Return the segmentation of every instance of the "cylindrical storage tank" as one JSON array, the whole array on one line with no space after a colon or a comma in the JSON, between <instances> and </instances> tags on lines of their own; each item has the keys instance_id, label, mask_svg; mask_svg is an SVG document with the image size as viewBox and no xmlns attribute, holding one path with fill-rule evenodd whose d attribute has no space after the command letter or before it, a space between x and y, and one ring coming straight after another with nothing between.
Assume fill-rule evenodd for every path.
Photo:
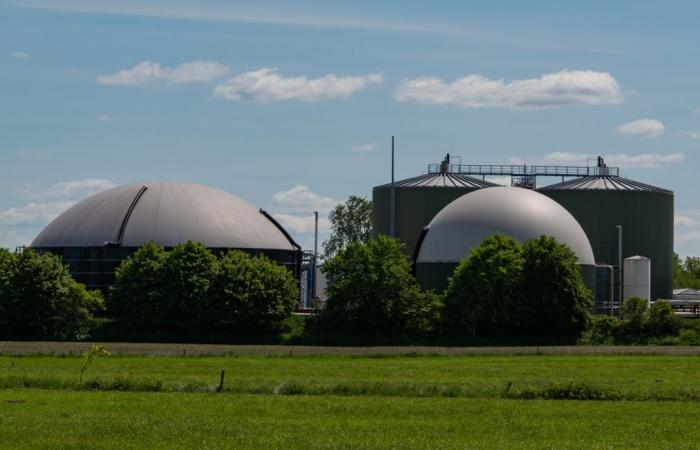
<instances>
[{"instance_id":1,"label":"cylindrical storage tank","mask_svg":"<svg viewBox=\"0 0 700 450\"><path fill-rule=\"evenodd\" d=\"M469 192L486 187L496 186L495 184L464 175L446 172L438 172L394 182L395 209L394 207L395 237L400 239L406 244L405 251L408 256L413 254L419 237L423 229L441 209L454 200ZM391 183L373 187L373 235L390 235L391 219Z\"/></svg>"},{"instance_id":2,"label":"cylindrical storage tank","mask_svg":"<svg viewBox=\"0 0 700 450\"><path fill-rule=\"evenodd\" d=\"M633 256L624 260L623 265L623 295L625 299L632 297L638 297L650 301L651 299L650 285L651 269L651 260L642 256Z\"/></svg>"},{"instance_id":3,"label":"cylindrical storage tank","mask_svg":"<svg viewBox=\"0 0 700 450\"><path fill-rule=\"evenodd\" d=\"M150 241L167 248L189 241L199 242L216 253L237 249L253 254L262 254L290 269L296 277L300 276L301 250L288 233L266 212L237 197L215 188L199 184L176 182L144 182L121 186L98 193L74 205L56 218L31 242L31 247L40 252L49 252L61 256L68 265L74 278L91 288L105 291L113 283L116 269L122 261L144 244Z\"/></svg>"},{"instance_id":4,"label":"cylindrical storage tank","mask_svg":"<svg viewBox=\"0 0 700 450\"><path fill-rule=\"evenodd\" d=\"M553 237L559 242L566 245L573 251L582 267L583 277L587 287L595 294L596 272L593 252L584 231L571 214L554 201L532 190L512 187L491 187L466 194L443 208L430 222L416 253L415 267L416 277L424 289L444 290L456 266L477 246L487 237L500 233L510 236L521 242L544 235Z\"/></svg>"},{"instance_id":5,"label":"cylindrical storage tank","mask_svg":"<svg viewBox=\"0 0 700 450\"><path fill-rule=\"evenodd\" d=\"M643 255L651 260L651 299L671 298L673 281L674 205L674 192L617 176L590 176L576 179L540 188L539 192L555 200L570 212L581 225L589 239L598 264L618 266L618 225L622 225L622 257L626 258L636 255ZM618 299L617 292L614 299Z\"/></svg>"}]
</instances>

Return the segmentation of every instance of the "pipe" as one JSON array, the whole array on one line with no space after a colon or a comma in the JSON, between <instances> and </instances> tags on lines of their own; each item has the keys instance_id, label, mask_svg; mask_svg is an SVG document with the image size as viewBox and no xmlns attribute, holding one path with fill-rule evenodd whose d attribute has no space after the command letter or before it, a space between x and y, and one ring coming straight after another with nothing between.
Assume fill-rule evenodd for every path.
<instances>
[{"instance_id":1,"label":"pipe","mask_svg":"<svg viewBox=\"0 0 700 450\"><path fill-rule=\"evenodd\" d=\"M394 174L395 170L394 145L394 136L392 136L391 143L391 181L390 204L390 236L395 238L395 178Z\"/></svg>"},{"instance_id":2,"label":"pipe","mask_svg":"<svg viewBox=\"0 0 700 450\"><path fill-rule=\"evenodd\" d=\"M618 260L619 274L618 278L619 284L618 288L619 292L618 307L619 311L619 318L622 319L623 293L623 271L622 248L623 229L622 225L617 225L618 233Z\"/></svg>"}]
</instances>

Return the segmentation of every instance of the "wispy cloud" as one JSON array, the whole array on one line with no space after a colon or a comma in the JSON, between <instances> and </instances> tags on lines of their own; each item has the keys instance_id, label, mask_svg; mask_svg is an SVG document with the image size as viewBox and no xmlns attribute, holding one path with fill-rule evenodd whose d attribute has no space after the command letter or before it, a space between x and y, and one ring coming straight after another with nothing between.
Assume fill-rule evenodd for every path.
<instances>
[{"instance_id":1,"label":"wispy cloud","mask_svg":"<svg viewBox=\"0 0 700 450\"><path fill-rule=\"evenodd\" d=\"M110 115L108 114L103 114L99 116L98 115L97 121L100 122L104 123L111 122L112 120Z\"/></svg>"},{"instance_id":2,"label":"wispy cloud","mask_svg":"<svg viewBox=\"0 0 700 450\"><path fill-rule=\"evenodd\" d=\"M656 119L644 118L621 124L616 127L616 132L621 135L634 136L636 135L648 138L656 138L660 136L665 132L666 128L664 124Z\"/></svg>"},{"instance_id":3,"label":"wispy cloud","mask_svg":"<svg viewBox=\"0 0 700 450\"><path fill-rule=\"evenodd\" d=\"M700 131L694 130L686 130L681 132L681 134L691 139L698 140L700 140Z\"/></svg>"},{"instance_id":4,"label":"wispy cloud","mask_svg":"<svg viewBox=\"0 0 700 450\"><path fill-rule=\"evenodd\" d=\"M546 74L539 78L515 80L507 82L502 79L493 80L480 75L470 75L450 82L434 77L424 77L403 81L395 91L394 96L397 101L423 104L442 105L471 108L500 108L520 110L554 108L570 105L603 105L620 103L623 98L623 92L617 80L609 73L590 71L564 71Z\"/></svg>"},{"instance_id":5,"label":"wispy cloud","mask_svg":"<svg viewBox=\"0 0 700 450\"><path fill-rule=\"evenodd\" d=\"M686 244L700 243L700 210L694 209L690 209L686 210L681 210L676 213L674 222L675 226L675 231L674 242L677 244Z\"/></svg>"},{"instance_id":6,"label":"wispy cloud","mask_svg":"<svg viewBox=\"0 0 700 450\"><path fill-rule=\"evenodd\" d=\"M97 83L104 85L137 85L150 83L163 82L178 84L204 82L208 82L226 75L230 69L225 65L215 61L192 61L184 63L172 68L164 67L158 62L143 61L131 68L122 70L110 75L104 75L97 77Z\"/></svg>"},{"instance_id":7,"label":"wispy cloud","mask_svg":"<svg viewBox=\"0 0 700 450\"><path fill-rule=\"evenodd\" d=\"M268 68L262 68L257 70L244 73L230 79L225 83L214 87L214 96L232 101L249 100L265 103L284 100L299 100L309 102L334 99L347 99L355 93L371 85L380 83L384 80L381 74L374 74L358 76L337 76L333 74L328 74L318 78L310 78L306 76L286 77L279 74L276 69Z\"/></svg>"},{"instance_id":8,"label":"wispy cloud","mask_svg":"<svg viewBox=\"0 0 700 450\"><path fill-rule=\"evenodd\" d=\"M367 144L359 145L351 147L351 151L354 152L371 152L377 149L377 144L375 143L369 143L371 144Z\"/></svg>"},{"instance_id":9,"label":"wispy cloud","mask_svg":"<svg viewBox=\"0 0 700 450\"><path fill-rule=\"evenodd\" d=\"M680 152L666 154L651 153L633 154L622 153L602 155L609 166L616 166L628 168L634 167L645 168L657 168L668 165L680 163L684 161L685 155ZM598 155L591 153L563 152L553 152L543 156L523 157L514 156L509 159L512 164L541 164L564 165L587 165L589 160L595 159Z\"/></svg>"},{"instance_id":10,"label":"wispy cloud","mask_svg":"<svg viewBox=\"0 0 700 450\"><path fill-rule=\"evenodd\" d=\"M298 185L286 191L279 192L273 195L273 199L274 205L271 209L273 216L287 229L292 232L300 234L308 234L313 233L315 226L313 212L318 210L319 214L319 234L326 235L330 229L330 223L328 219L328 214L339 202L331 198L323 196L310 190L307 186Z\"/></svg>"},{"instance_id":11,"label":"wispy cloud","mask_svg":"<svg viewBox=\"0 0 700 450\"><path fill-rule=\"evenodd\" d=\"M12 51L14 52L10 53L10 57L14 59L26 59L30 58L30 55L27 53L23 51L18 51Z\"/></svg>"},{"instance_id":12,"label":"wispy cloud","mask_svg":"<svg viewBox=\"0 0 700 450\"><path fill-rule=\"evenodd\" d=\"M0 210L0 247L12 248L21 245L29 245L32 236L39 232L41 228L79 201L86 197L95 193L116 186L113 182L103 179L84 179L58 182L46 187L42 187L30 184L24 184L16 189L20 196L26 199L24 204Z\"/></svg>"},{"instance_id":13,"label":"wispy cloud","mask_svg":"<svg viewBox=\"0 0 700 450\"><path fill-rule=\"evenodd\" d=\"M32 184L24 184L17 189L21 194L33 199L76 199L83 198L98 192L115 187L117 185L108 179L89 179L65 181L55 183L47 187L38 187Z\"/></svg>"}]
</instances>

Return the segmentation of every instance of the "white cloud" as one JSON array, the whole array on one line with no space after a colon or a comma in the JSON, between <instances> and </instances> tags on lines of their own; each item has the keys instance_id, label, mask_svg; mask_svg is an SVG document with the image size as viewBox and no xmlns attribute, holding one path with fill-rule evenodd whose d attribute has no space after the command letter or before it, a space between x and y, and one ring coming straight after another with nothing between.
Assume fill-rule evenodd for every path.
<instances>
[{"instance_id":1,"label":"white cloud","mask_svg":"<svg viewBox=\"0 0 700 450\"><path fill-rule=\"evenodd\" d=\"M689 138L696 140L700 140L700 131L692 130L687 130L681 133Z\"/></svg>"},{"instance_id":2,"label":"white cloud","mask_svg":"<svg viewBox=\"0 0 700 450\"><path fill-rule=\"evenodd\" d=\"M276 193L273 196L273 200L278 210L286 212L306 212L310 213L317 210L321 213L329 212L338 202L330 197L325 197L310 190L307 186L301 185L297 185L289 190Z\"/></svg>"},{"instance_id":3,"label":"white cloud","mask_svg":"<svg viewBox=\"0 0 700 450\"><path fill-rule=\"evenodd\" d=\"M0 248L7 248L13 250L17 247L29 245L31 242L31 237L25 233L12 229L4 229L0 227Z\"/></svg>"},{"instance_id":4,"label":"white cloud","mask_svg":"<svg viewBox=\"0 0 700 450\"><path fill-rule=\"evenodd\" d=\"M493 176L491 177L487 177L487 181L500 185L505 186L511 186L511 181L512 181L510 176Z\"/></svg>"},{"instance_id":5,"label":"white cloud","mask_svg":"<svg viewBox=\"0 0 700 450\"><path fill-rule=\"evenodd\" d=\"M371 144L367 144L359 145L351 147L351 151L354 152L370 152L374 151L377 147L377 144L373 143L369 143Z\"/></svg>"},{"instance_id":6,"label":"white cloud","mask_svg":"<svg viewBox=\"0 0 700 450\"><path fill-rule=\"evenodd\" d=\"M230 71L227 66L215 61L195 61L187 62L173 68L163 67L158 62L144 61L131 68L122 70L110 75L105 75L97 77L97 83L104 85L134 85L158 82L166 82L180 84L202 82L208 82L226 75Z\"/></svg>"},{"instance_id":7,"label":"white cloud","mask_svg":"<svg viewBox=\"0 0 700 450\"><path fill-rule=\"evenodd\" d=\"M624 153L603 155L607 166L617 166L625 168L637 167L642 168L658 168L665 165L680 163L684 161L685 157L683 153L678 152L667 154L651 154L647 153L632 155ZM548 165L577 165L586 166L589 160L593 160L598 156L595 154L568 152L553 152L540 157L511 157L509 160L511 164L528 164L532 165L537 164Z\"/></svg>"},{"instance_id":8,"label":"white cloud","mask_svg":"<svg viewBox=\"0 0 700 450\"><path fill-rule=\"evenodd\" d=\"M700 241L700 230L692 230L686 232L680 233L676 233L674 237L674 241L676 244L693 242Z\"/></svg>"},{"instance_id":9,"label":"white cloud","mask_svg":"<svg viewBox=\"0 0 700 450\"><path fill-rule=\"evenodd\" d=\"M10 53L10 57L14 59L26 59L30 58L30 55L27 53L23 51L12 51L14 52Z\"/></svg>"},{"instance_id":10,"label":"white cloud","mask_svg":"<svg viewBox=\"0 0 700 450\"><path fill-rule=\"evenodd\" d=\"M665 132L666 128L663 123L655 119L644 118L636 120L616 126L616 132L621 135L626 135L631 136L636 135L648 138L657 138Z\"/></svg>"},{"instance_id":11,"label":"white cloud","mask_svg":"<svg viewBox=\"0 0 700 450\"><path fill-rule=\"evenodd\" d=\"M690 227L698 225L700 223L697 218L687 215L680 214L676 214L674 220L674 225L677 227Z\"/></svg>"},{"instance_id":12,"label":"white cloud","mask_svg":"<svg viewBox=\"0 0 700 450\"><path fill-rule=\"evenodd\" d=\"M25 226L42 225L46 224L52 220L75 203L75 201L49 201L51 202L30 203L23 206L0 210L0 226Z\"/></svg>"},{"instance_id":13,"label":"white cloud","mask_svg":"<svg viewBox=\"0 0 700 450\"><path fill-rule=\"evenodd\" d=\"M555 108L570 105L603 105L621 103L623 96L622 89L615 78L610 73L590 71L564 71L546 74L539 78L515 80L506 83L503 79L493 80L477 74L469 75L451 82L434 77L422 77L404 81L399 85L394 94L395 99L402 102L476 108L534 109Z\"/></svg>"},{"instance_id":14,"label":"white cloud","mask_svg":"<svg viewBox=\"0 0 700 450\"><path fill-rule=\"evenodd\" d=\"M300 241L308 245L309 241L308 237L314 233L314 211L319 211L319 227L320 243L327 237L330 227L328 216L330 212L339 202L329 197L325 197L310 190L307 186L298 185L286 191L279 192L273 195L274 205L271 209L272 215L289 231L300 236Z\"/></svg>"},{"instance_id":15,"label":"white cloud","mask_svg":"<svg viewBox=\"0 0 700 450\"><path fill-rule=\"evenodd\" d=\"M238 75L219 85L214 88L214 96L232 101L249 100L265 103L286 100L299 100L309 102L336 99L347 99L357 92L371 85L380 83L384 80L382 74L372 74L360 76L353 76L339 77L334 74L327 74L318 78L308 78L307 76L285 77L279 74L276 69L262 68Z\"/></svg>"},{"instance_id":16,"label":"white cloud","mask_svg":"<svg viewBox=\"0 0 700 450\"><path fill-rule=\"evenodd\" d=\"M31 184L25 184L18 189L21 193L35 199L54 199L83 198L98 192L115 187L117 184L105 179L86 179L82 180L74 180L55 183L46 188L37 187Z\"/></svg>"},{"instance_id":17,"label":"white cloud","mask_svg":"<svg viewBox=\"0 0 700 450\"><path fill-rule=\"evenodd\" d=\"M112 120L110 115L108 114L101 114L97 119L98 122L102 122L104 123L111 122Z\"/></svg>"}]
</instances>

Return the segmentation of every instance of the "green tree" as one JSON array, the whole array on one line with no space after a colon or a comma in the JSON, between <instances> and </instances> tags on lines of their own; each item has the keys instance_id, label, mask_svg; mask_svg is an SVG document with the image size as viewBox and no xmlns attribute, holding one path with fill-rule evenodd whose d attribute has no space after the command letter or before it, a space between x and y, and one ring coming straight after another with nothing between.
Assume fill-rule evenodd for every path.
<instances>
[{"instance_id":1,"label":"green tree","mask_svg":"<svg viewBox=\"0 0 700 450\"><path fill-rule=\"evenodd\" d=\"M123 261L116 271L116 279L114 284L110 289L108 300L108 308L110 315L126 327L141 330L148 330L161 327L165 310L162 285L163 268L167 253L163 248L152 242L148 242L141 247L131 256Z\"/></svg>"},{"instance_id":2,"label":"green tree","mask_svg":"<svg viewBox=\"0 0 700 450\"><path fill-rule=\"evenodd\" d=\"M501 234L496 234L483 240L479 245L471 250L470 256L461 261L449 281L445 294L445 316L447 328L454 332L472 335L507 335L513 333L518 319L515 314L524 263L522 246L514 239Z\"/></svg>"},{"instance_id":3,"label":"green tree","mask_svg":"<svg viewBox=\"0 0 700 450\"><path fill-rule=\"evenodd\" d=\"M15 261L14 254L4 248L0 248L0 334L2 334L6 327L4 320L6 313L7 302L9 301L11 276Z\"/></svg>"},{"instance_id":4,"label":"green tree","mask_svg":"<svg viewBox=\"0 0 700 450\"><path fill-rule=\"evenodd\" d=\"M545 236L526 241L523 245L523 255L524 263L518 293L521 298L516 304L516 318L523 332L538 335L568 335L580 333L587 327L591 319L591 312L593 308L592 294L584 284L582 273L575 254L566 245L558 243L554 238Z\"/></svg>"},{"instance_id":5,"label":"green tree","mask_svg":"<svg viewBox=\"0 0 700 450\"><path fill-rule=\"evenodd\" d=\"M328 329L373 333L416 333L430 331L439 318L440 302L439 297L431 292L422 292L411 274L410 260L402 252L403 245L399 240L383 236L367 240L366 245L354 240L346 248L339 250L336 256L326 261L322 269L327 278L327 289L328 300L320 318L320 325Z\"/></svg>"},{"instance_id":6,"label":"green tree","mask_svg":"<svg viewBox=\"0 0 700 450\"><path fill-rule=\"evenodd\" d=\"M9 293L6 297L5 318L7 332L12 338L74 340L86 338L93 314L103 308L102 295L97 291L87 291L85 286L73 280L68 270L59 257L49 254L40 255L31 249L27 249L14 257L14 263L9 282Z\"/></svg>"},{"instance_id":7,"label":"green tree","mask_svg":"<svg viewBox=\"0 0 700 450\"><path fill-rule=\"evenodd\" d=\"M165 304L165 313L164 322L177 328L193 330L202 329L210 324L212 319L211 310L211 288L216 278L218 270L217 258L202 244L189 241L174 247L168 254L163 264L161 283L159 283L159 290Z\"/></svg>"},{"instance_id":8,"label":"green tree","mask_svg":"<svg viewBox=\"0 0 700 450\"><path fill-rule=\"evenodd\" d=\"M331 225L331 233L329 239L323 243L323 259L329 259L352 243L366 243L371 236L372 224L372 202L366 199L355 196L350 196L345 202L338 205L332 210L329 216L329 220Z\"/></svg>"},{"instance_id":9,"label":"green tree","mask_svg":"<svg viewBox=\"0 0 700 450\"><path fill-rule=\"evenodd\" d=\"M299 302L299 290L297 281L289 270L263 256L253 256L240 251L229 251L220 260L218 273L212 294L215 299L214 316L236 332L265 332L279 329L281 323L291 315Z\"/></svg>"},{"instance_id":10,"label":"green tree","mask_svg":"<svg viewBox=\"0 0 700 450\"><path fill-rule=\"evenodd\" d=\"M674 253L673 256L673 284L674 288L685 288L700 289L700 258L696 257L688 257L684 260L681 259L678 254Z\"/></svg>"}]
</instances>

